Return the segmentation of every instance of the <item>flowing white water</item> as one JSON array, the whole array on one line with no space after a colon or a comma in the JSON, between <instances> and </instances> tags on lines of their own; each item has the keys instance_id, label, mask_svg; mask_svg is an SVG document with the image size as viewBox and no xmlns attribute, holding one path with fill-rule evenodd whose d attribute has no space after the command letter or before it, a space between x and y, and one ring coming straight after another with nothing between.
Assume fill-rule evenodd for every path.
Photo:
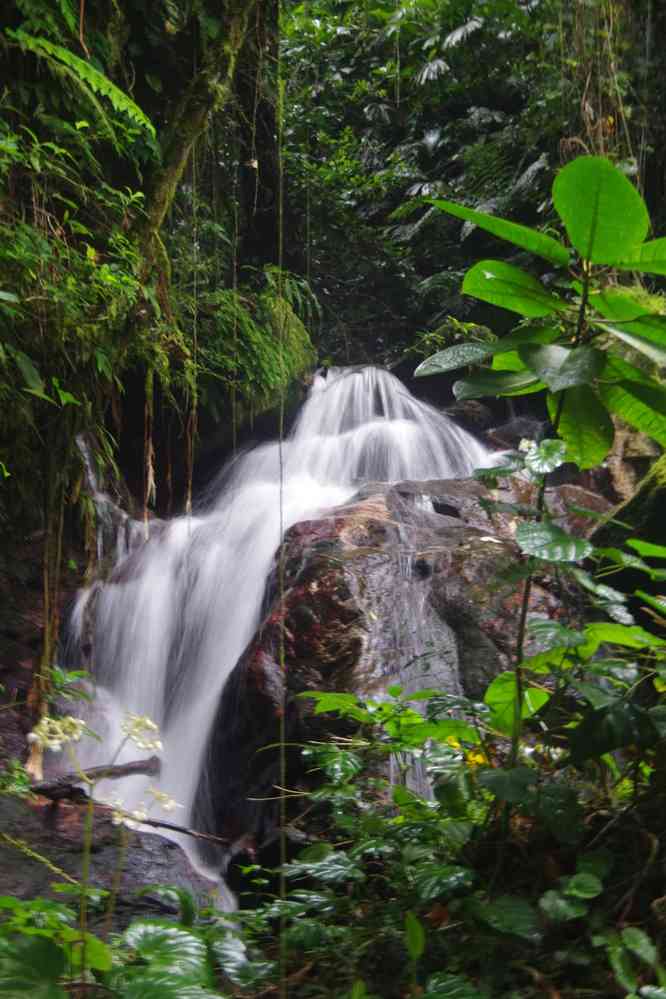
<instances>
[{"instance_id":1,"label":"flowing white water","mask_svg":"<svg viewBox=\"0 0 666 999\"><path fill-rule=\"evenodd\" d=\"M94 589L93 622L96 693L90 723L102 740L82 743L82 763L87 766L147 757L128 742L115 757L123 740L121 721L128 712L148 716L159 725L164 746L160 781L137 776L97 787L97 797L120 795L128 811L150 803L149 784L165 791L184 807L166 815L155 802L149 815L187 825L201 770L206 743L225 681L254 633L260 617L265 584L283 529L345 501L365 482L463 477L491 460L487 449L433 408L416 400L395 377L380 369L331 369L325 376L319 374L290 436L281 444L262 445L230 462L194 516L178 518L158 528L150 540L120 558L111 581ZM73 627L83 639L86 603L92 591L83 592L73 615Z\"/></svg>"}]
</instances>

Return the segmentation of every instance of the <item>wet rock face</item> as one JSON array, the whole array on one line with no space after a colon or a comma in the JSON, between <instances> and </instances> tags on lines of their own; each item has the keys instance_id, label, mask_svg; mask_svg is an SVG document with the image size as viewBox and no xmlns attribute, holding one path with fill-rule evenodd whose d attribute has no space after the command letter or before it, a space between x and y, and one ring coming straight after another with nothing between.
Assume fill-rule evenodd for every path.
<instances>
[{"instance_id":1,"label":"wet rock face","mask_svg":"<svg viewBox=\"0 0 666 999\"><path fill-rule=\"evenodd\" d=\"M478 501L491 498L483 485L471 479L433 482L367 485L348 503L317 519L298 523L287 532L267 587L265 619L226 684L209 747L209 777L202 780L198 799L213 804L214 830L248 853L270 840L278 820L274 789L280 774L278 742L287 743L289 787L308 786L308 776L301 771L299 744L330 738L332 722L328 716L314 716L311 702L296 696L307 691L341 691L381 697L387 686L398 682L407 692L431 686L479 699L493 676L511 666L522 587L513 574L520 556L513 538L516 518L506 513L488 515ZM532 585L529 614L557 619L562 610L546 579ZM571 528L568 502L597 509L600 499L577 489L573 497L552 491L558 523ZM506 501L528 503L534 500L530 484L516 481L501 496Z\"/></svg>"}]
</instances>

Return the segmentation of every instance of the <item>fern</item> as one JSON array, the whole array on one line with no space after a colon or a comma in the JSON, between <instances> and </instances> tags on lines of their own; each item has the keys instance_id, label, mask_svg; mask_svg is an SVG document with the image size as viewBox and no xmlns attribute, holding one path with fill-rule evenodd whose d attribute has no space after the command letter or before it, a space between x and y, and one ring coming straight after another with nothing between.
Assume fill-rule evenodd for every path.
<instances>
[{"instance_id":1,"label":"fern","mask_svg":"<svg viewBox=\"0 0 666 999\"><path fill-rule=\"evenodd\" d=\"M147 130L154 140L155 130L149 119L134 101L130 98L107 77L84 60L75 55L65 48L40 37L29 35L22 31L6 28L6 35L22 48L50 61L55 60L69 69L71 75L85 88L108 99L116 112L125 115L139 127Z\"/></svg>"}]
</instances>

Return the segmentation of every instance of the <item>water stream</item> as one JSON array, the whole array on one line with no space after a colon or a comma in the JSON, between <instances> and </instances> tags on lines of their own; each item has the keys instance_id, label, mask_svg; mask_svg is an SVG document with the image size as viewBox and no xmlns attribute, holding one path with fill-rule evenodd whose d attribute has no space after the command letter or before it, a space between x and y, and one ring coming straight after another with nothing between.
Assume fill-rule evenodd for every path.
<instances>
[{"instance_id":1,"label":"water stream","mask_svg":"<svg viewBox=\"0 0 666 999\"><path fill-rule=\"evenodd\" d=\"M200 775L205 747L225 681L254 633L260 618L265 583L283 532L293 524L346 501L365 482L463 477L490 461L487 449L435 409L415 399L394 376L378 368L334 369L317 376L290 436L283 442L259 446L229 461L191 516L156 525L150 538L128 551L122 547L111 579L82 592L71 620L75 639L83 643L87 615L94 638L95 699L89 723L102 739L82 742L82 763L87 766L131 760L151 755L128 742L117 756L123 738L121 723L128 712L148 716L159 725L163 747L160 781L139 776L97 786L97 798L119 796L128 811L150 805L149 784L166 792L183 807L166 815L155 801L149 815L187 825ZM185 849L191 849L191 841L183 838Z\"/></svg>"}]
</instances>

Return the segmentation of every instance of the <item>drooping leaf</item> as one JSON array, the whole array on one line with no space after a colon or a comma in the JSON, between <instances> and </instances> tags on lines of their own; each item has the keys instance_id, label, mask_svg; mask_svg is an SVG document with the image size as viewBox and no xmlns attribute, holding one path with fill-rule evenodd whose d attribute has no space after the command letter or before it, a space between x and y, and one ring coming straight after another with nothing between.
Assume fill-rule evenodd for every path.
<instances>
[{"instance_id":1,"label":"drooping leaf","mask_svg":"<svg viewBox=\"0 0 666 999\"><path fill-rule=\"evenodd\" d=\"M520 524L516 531L516 541L524 554L555 562L570 562L582 560L590 555L593 550L592 544L585 539L572 536L550 522Z\"/></svg>"},{"instance_id":2,"label":"drooping leaf","mask_svg":"<svg viewBox=\"0 0 666 999\"><path fill-rule=\"evenodd\" d=\"M567 309L567 303L546 290L535 277L510 264L494 260L483 260L474 265L465 275L462 291L474 297L530 318L546 316Z\"/></svg>"},{"instance_id":3,"label":"drooping leaf","mask_svg":"<svg viewBox=\"0 0 666 999\"><path fill-rule=\"evenodd\" d=\"M542 257L559 266L567 267L569 262L569 252L566 247L552 237L525 226L442 199L431 200L436 207L456 217L472 223L477 226L534 254Z\"/></svg>"},{"instance_id":4,"label":"drooping leaf","mask_svg":"<svg viewBox=\"0 0 666 999\"><path fill-rule=\"evenodd\" d=\"M666 617L666 596L656 597L640 589L633 592L636 596L640 597L643 602L653 609L660 613L662 616Z\"/></svg>"},{"instance_id":5,"label":"drooping leaf","mask_svg":"<svg viewBox=\"0 0 666 999\"><path fill-rule=\"evenodd\" d=\"M515 372L511 371L495 371L487 369L482 369L469 378L455 382L453 386L453 392L456 399L461 400L480 398L487 396L513 396L532 393L540 390L544 387L542 382L530 371Z\"/></svg>"},{"instance_id":6,"label":"drooping leaf","mask_svg":"<svg viewBox=\"0 0 666 999\"><path fill-rule=\"evenodd\" d=\"M609 410L615 413L632 426L652 437L666 447L666 390L654 384L649 385L631 381L621 381L613 384L601 382L598 388L600 397Z\"/></svg>"},{"instance_id":7,"label":"drooping leaf","mask_svg":"<svg viewBox=\"0 0 666 999\"><path fill-rule=\"evenodd\" d=\"M622 341L660 366L666 366L666 327L664 331L664 340L660 343L656 341L656 332L653 324L641 323L640 321L622 326L606 322L602 323L593 321L597 325L602 325L605 330L613 336Z\"/></svg>"},{"instance_id":8,"label":"drooping leaf","mask_svg":"<svg viewBox=\"0 0 666 999\"><path fill-rule=\"evenodd\" d=\"M478 363L484 359L509 352L524 344L549 343L560 335L556 328L535 328L518 330L493 342L483 342L477 341L458 344L440 351L420 364L414 372L416 378L452 370L473 363Z\"/></svg>"},{"instance_id":9,"label":"drooping leaf","mask_svg":"<svg viewBox=\"0 0 666 999\"><path fill-rule=\"evenodd\" d=\"M612 644L634 649L653 648L658 648L666 646L666 641L636 625L624 625L619 623L603 622L593 622L585 626L584 630L586 637L585 645L579 648L579 654L585 658L592 657L601 644Z\"/></svg>"},{"instance_id":10,"label":"drooping leaf","mask_svg":"<svg viewBox=\"0 0 666 999\"><path fill-rule=\"evenodd\" d=\"M649 217L643 200L634 186L608 159L596 156L582 156L565 166L556 177L553 187L553 203L564 224L571 243L584 259L596 264L609 264L630 253L645 240L649 227Z\"/></svg>"},{"instance_id":11,"label":"drooping leaf","mask_svg":"<svg viewBox=\"0 0 666 999\"><path fill-rule=\"evenodd\" d=\"M588 385L599 375L604 366L605 356L603 352L588 346L569 348L557 345L545 345L543 346L526 346L519 349L519 354L524 363L554 392L574 386Z\"/></svg>"},{"instance_id":12,"label":"drooping leaf","mask_svg":"<svg viewBox=\"0 0 666 999\"><path fill-rule=\"evenodd\" d=\"M425 931L422 924L416 915L412 911L408 911L405 915L405 941L408 954L412 961L418 960L424 954L426 938Z\"/></svg>"},{"instance_id":13,"label":"drooping leaf","mask_svg":"<svg viewBox=\"0 0 666 999\"><path fill-rule=\"evenodd\" d=\"M550 418L554 421L558 412L560 417L558 431L566 444L568 460L575 462L582 470L598 466L609 452L614 440L614 425L606 409L602 404L597 394L591 386L580 385L568 388L560 407L560 395L549 395L547 402Z\"/></svg>"}]
</instances>

